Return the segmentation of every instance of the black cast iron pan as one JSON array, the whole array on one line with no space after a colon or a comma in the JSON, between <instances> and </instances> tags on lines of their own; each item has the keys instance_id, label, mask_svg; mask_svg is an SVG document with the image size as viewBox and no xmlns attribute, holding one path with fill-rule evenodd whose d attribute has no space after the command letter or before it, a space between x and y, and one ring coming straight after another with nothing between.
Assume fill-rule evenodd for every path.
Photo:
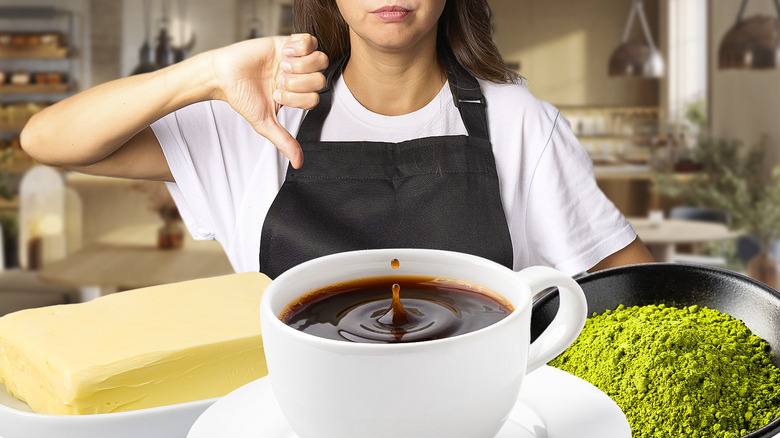
<instances>
[{"instance_id":1,"label":"black cast iron pan","mask_svg":"<svg viewBox=\"0 0 780 438\"><path fill-rule=\"evenodd\" d=\"M608 309L614 309L620 304L627 306L657 304L680 306L696 305L703 306L723 312L743 321L753 333L767 341L774 353L773 362L780 367L780 293L766 285L743 275L727 270L705 266L671 263L653 263L621 267L600 271L577 279L587 297L589 314L601 313ZM531 335L534 340L552 320L558 308L558 294L555 290L534 302L531 323ZM771 438L780 433L780 418L765 427L745 436L747 438Z\"/></svg>"}]
</instances>

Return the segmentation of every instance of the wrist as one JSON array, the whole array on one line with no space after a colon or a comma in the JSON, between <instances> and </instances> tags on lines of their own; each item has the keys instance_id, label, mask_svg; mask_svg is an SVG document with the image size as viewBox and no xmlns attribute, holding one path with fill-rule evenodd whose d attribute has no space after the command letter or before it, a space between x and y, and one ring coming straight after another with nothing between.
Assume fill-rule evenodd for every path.
<instances>
[{"instance_id":1,"label":"wrist","mask_svg":"<svg viewBox=\"0 0 780 438\"><path fill-rule=\"evenodd\" d=\"M173 110L181 108L197 102L215 99L218 94L217 82L214 74L211 51L202 53L160 70L154 72L162 83L163 90L167 90L170 94L168 104Z\"/></svg>"}]
</instances>

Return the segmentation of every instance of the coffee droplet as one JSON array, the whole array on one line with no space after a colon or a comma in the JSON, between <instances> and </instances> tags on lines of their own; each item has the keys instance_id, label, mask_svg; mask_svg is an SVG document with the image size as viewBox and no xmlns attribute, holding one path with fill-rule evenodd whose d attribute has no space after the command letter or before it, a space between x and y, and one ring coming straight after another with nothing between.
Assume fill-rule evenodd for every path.
<instances>
[{"instance_id":1,"label":"coffee droplet","mask_svg":"<svg viewBox=\"0 0 780 438\"><path fill-rule=\"evenodd\" d=\"M409 324L409 317L400 300L400 285L396 283L392 285L392 300L391 305L385 314L380 317L377 321L388 326L391 326L399 331L403 331L403 326Z\"/></svg>"},{"instance_id":2,"label":"coffee droplet","mask_svg":"<svg viewBox=\"0 0 780 438\"><path fill-rule=\"evenodd\" d=\"M407 313L402 304L400 298L400 285L396 283L392 285L392 290L393 296L391 309L393 313L393 325L398 326L404 325L409 323L409 319Z\"/></svg>"},{"instance_id":3,"label":"coffee droplet","mask_svg":"<svg viewBox=\"0 0 780 438\"><path fill-rule=\"evenodd\" d=\"M400 265L400 263L398 259L395 259L391 260L391 266L393 269L397 269Z\"/></svg>"}]
</instances>

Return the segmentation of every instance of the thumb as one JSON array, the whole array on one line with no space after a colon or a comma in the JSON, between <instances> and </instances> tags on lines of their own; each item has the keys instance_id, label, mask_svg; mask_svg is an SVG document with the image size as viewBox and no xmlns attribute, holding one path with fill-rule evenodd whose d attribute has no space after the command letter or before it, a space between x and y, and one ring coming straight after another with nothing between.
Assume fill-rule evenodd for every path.
<instances>
[{"instance_id":1,"label":"thumb","mask_svg":"<svg viewBox=\"0 0 780 438\"><path fill-rule=\"evenodd\" d=\"M289 160L293 168L297 169L301 167L303 163L303 153L299 143L274 117L259 126L255 126L255 130L274 144Z\"/></svg>"}]
</instances>

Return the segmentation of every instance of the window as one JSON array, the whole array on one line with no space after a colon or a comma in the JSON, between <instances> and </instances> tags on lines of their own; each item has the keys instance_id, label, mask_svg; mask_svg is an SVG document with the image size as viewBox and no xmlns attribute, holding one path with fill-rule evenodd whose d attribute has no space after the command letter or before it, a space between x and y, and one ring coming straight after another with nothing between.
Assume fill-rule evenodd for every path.
<instances>
[{"instance_id":1,"label":"window","mask_svg":"<svg viewBox=\"0 0 780 438\"><path fill-rule=\"evenodd\" d=\"M679 128L695 129L686 117L689 109L694 106L704 109L707 105L702 105L707 95L707 0L667 0L668 22L668 102L667 107L669 123Z\"/></svg>"}]
</instances>

